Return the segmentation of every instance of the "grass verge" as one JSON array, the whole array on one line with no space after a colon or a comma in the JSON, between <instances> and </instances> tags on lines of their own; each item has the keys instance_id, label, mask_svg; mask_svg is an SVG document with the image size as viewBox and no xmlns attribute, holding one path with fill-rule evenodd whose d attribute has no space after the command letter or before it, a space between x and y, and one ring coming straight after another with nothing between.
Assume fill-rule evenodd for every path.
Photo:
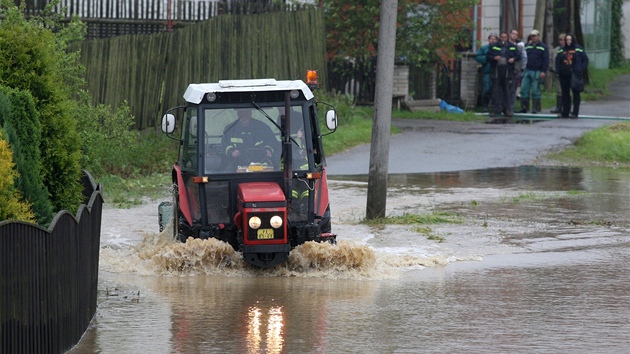
<instances>
[{"instance_id":1,"label":"grass verge","mask_svg":"<svg viewBox=\"0 0 630 354\"><path fill-rule=\"evenodd\" d=\"M588 132L583 135L576 141L574 146L561 151L546 155L544 159L558 161L564 165L581 166L630 167L630 122L622 122L598 128Z\"/></svg>"},{"instance_id":2,"label":"grass verge","mask_svg":"<svg viewBox=\"0 0 630 354\"><path fill-rule=\"evenodd\" d=\"M458 224L463 222L456 214L445 212L432 212L434 213L422 214L405 213L400 216L391 216L369 220L365 218L361 223L374 226L395 225L410 225L413 231L425 236L430 240L436 241L440 243L445 240L442 236L436 235L432 229L426 225L445 224Z\"/></svg>"}]
</instances>

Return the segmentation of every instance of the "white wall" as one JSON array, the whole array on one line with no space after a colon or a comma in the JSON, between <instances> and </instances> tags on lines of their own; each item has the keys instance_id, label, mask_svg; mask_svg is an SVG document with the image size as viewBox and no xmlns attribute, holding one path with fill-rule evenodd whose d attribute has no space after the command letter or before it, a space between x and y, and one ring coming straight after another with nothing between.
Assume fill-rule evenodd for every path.
<instances>
[{"instance_id":1,"label":"white wall","mask_svg":"<svg viewBox=\"0 0 630 354\"><path fill-rule=\"evenodd\" d=\"M485 44L487 38L490 33L494 32L498 34L501 32L500 13L501 8L500 5L500 0L481 0L481 27L480 25L481 32L482 44ZM523 23L523 33L520 33L521 37L526 38L529 33L533 28L535 14L536 0L523 0L523 13L521 14ZM507 28L503 30L509 31L511 29ZM511 0L514 1L518 4L518 0ZM542 32L542 28L537 30Z\"/></svg>"},{"instance_id":2,"label":"white wall","mask_svg":"<svg viewBox=\"0 0 630 354\"><path fill-rule=\"evenodd\" d=\"M500 30L500 0L481 0L481 22L480 26L481 34L481 39L482 45L487 44L487 38L490 33L494 33L499 34Z\"/></svg>"}]
</instances>

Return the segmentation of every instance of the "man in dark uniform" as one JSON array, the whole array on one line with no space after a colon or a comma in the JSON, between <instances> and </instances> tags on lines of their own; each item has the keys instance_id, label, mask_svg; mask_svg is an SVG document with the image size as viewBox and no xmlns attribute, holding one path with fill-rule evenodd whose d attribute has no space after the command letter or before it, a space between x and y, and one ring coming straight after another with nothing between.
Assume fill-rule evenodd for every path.
<instances>
[{"instance_id":1,"label":"man in dark uniform","mask_svg":"<svg viewBox=\"0 0 630 354\"><path fill-rule=\"evenodd\" d=\"M549 63L549 51L547 45L540 40L540 34L538 30L534 30L530 31L531 41L524 46L527 53L527 62L521 84L521 109L517 113L527 113L529 108L530 92L531 90L531 97L533 101L532 109L532 113L537 113L541 111L541 93L540 86L545 78Z\"/></svg>"},{"instance_id":2,"label":"man in dark uniform","mask_svg":"<svg viewBox=\"0 0 630 354\"><path fill-rule=\"evenodd\" d=\"M494 33L490 33L488 37L488 44L485 45L479 48L476 55L476 61L481 64L482 76L482 105L485 112L489 112L489 108L491 97L492 92L491 71L491 65L486 56L492 45L492 44L498 40L498 36Z\"/></svg>"},{"instance_id":3,"label":"man in dark uniform","mask_svg":"<svg viewBox=\"0 0 630 354\"><path fill-rule=\"evenodd\" d=\"M493 90L492 99L492 108L490 116L496 117L503 112L505 118L495 119L490 122L495 123L501 122L506 123L508 118L512 117L513 109L510 105L511 84L513 86L514 68L514 63L521 60L521 55L516 45L508 41L508 36L507 32L501 32L499 41L493 43L487 55L487 59L491 64L491 77Z\"/></svg>"},{"instance_id":4,"label":"man in dark uniform","mask_svg":"<svg viewBox=\"0 0 630 354\"><path fill-rule=\"evenodd\" d=\"M222 143L225 148L225 152L228 158L228 165L227 170L231 172L236 170L238 166L247 166L253 162L271 162L274 155L274 148L277 144L277 140L268 125L258 120L252 118L252 109L237 109L238 120L226 127L223 134Z\"/></svg>"}]
</instances>

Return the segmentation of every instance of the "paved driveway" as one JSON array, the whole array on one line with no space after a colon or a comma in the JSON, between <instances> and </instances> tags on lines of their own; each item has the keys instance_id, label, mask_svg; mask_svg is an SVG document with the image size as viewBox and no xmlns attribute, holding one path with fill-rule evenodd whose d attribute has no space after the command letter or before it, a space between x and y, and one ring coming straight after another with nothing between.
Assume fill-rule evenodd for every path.
<instances>
[{"instance_id":1,"label":"paved driveway","mask_svg":"<svg viewBox=\"0 0 630 354\"><path fill-rule=\"evenodd\" d=\"M392 123L402 129L402 133L390 137L389 174L404 173L440 172L498 167L512 167L530 164L538 157L551 150L569 146L585 132L617 121L602 119L558 119L530 124L518 124L496 125L465 122L426 120L396 119ZM630 117L630 75L623 75L608 87L614 93L606 101L583 102L580 114L586 116ZM327 158L329 175L368 174L370 145L365 144ZM343 129L343 117L341 117L339 129ZM334 139L334 134L325 138Z\"/></svg>"}]
</instances>

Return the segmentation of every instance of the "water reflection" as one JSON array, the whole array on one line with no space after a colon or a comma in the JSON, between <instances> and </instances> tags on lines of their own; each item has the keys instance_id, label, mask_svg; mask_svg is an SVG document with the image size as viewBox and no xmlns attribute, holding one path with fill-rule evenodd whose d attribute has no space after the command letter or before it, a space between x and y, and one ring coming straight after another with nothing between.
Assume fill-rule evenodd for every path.
<instances>
[{"instance_id":1,"label":"water reflection","mask_svg":"<svg viewBox=\"0 0 630 354\"><path fill-rule=\"evenodd\" d=\"M499 188L503 189L508 188L551 190L569 190L570 188L579 189L583 178L583 168L542 168L534 166L519 166L521 167L500 168L446 172L411 174L389 174L388 185L393 188L422 186L424 188ZM333 180L344 181L353 181L368 182L368 175L341 175L328 177Z\"/></svg>"},{"instance_id":2,"label":"water reflection","mask_svg":"<svg viewBox=\"0 0 630 354\"><path fill-rule=\"evenodd\" d=\"M151 268L134 274L133 267L114 267L128 259L129 252L109 252L102 262L108 271L101 271L97 318L73 353L109 353L142 352L171 353L383 353L518 352L537 353L560 352L625 352L630 344L630 295L630 215L630 172L626 170L559 168L528 167L394 176L389 179L388 204L391 213L418 212L435 210L456 212L466 221L458 225L429 225L444 241L439 243L404 226L371 227L357 222L365 205L366 176L347 176L331 178L331 203L340 240L358 242L362 247L341 247L348 252L335 254L326 249L313 249L304 254L319 254L302 261L291 271L257 272L221 266L221 262L205 262L212 272L151 273ZM372 271L349 277L354 267L331 265L321 270L308 265L337 259L343 254L346 266L359 260ZM172 254L159 246L151 250L152 257L172 259ZM443 261L417 263L417 259L435 259ZM415 262L404 262L409 253L414 255ZM459 258L464 253L478 258ZM115 297L107 289L118 289ZM140 294L134 298L125 295Z\"/></svg>"}]
</instances>

